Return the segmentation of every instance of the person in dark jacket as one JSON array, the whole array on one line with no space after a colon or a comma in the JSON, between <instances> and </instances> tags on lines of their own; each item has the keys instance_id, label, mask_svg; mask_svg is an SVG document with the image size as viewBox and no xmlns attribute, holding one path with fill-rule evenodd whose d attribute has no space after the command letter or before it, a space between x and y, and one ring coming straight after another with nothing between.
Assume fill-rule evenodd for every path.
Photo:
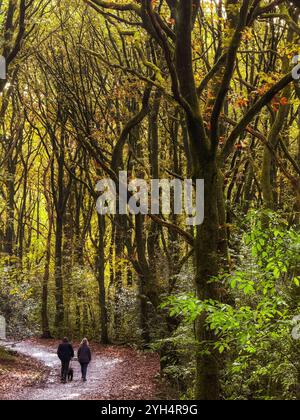
<instances>
[{"instance_id":1,"label":"person in dark jacket","mask_svg":"<svg viewBox=\"0 0 300 420\"><path fill-rule=\"evenodd\" d=\"M78 360L81 366L82 378L84 382L88 379L86 379L87 371L88 366L91 360L91 353L88 341L85 337L81 343L77 353L78 357Z\"/></svg>"},{"instance_id":2,"label":"person in dark jacket","mask_svg":"<svg viewBox=\"0 0 300 420\"><path fill-rule=\"evenodd\" d=\"M67 376L69 371L69 367L71 359L74 357L74 350L72 346L69 342L68 338L65 337L62 342L59 346L57 352L58 357L61 361L61 381L66 384Z\"/></svg>"}]
</instances>

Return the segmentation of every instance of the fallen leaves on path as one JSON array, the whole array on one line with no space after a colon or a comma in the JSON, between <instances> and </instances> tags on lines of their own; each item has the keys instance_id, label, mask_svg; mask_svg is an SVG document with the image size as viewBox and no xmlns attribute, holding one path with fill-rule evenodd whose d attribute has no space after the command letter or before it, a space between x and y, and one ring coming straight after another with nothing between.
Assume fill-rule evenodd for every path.
<instances>
[{"instance_id":1,"label":"fallen leaves on path","mask_svg":"<svg viewBox=\"0 0 300 420\"><path fill-rule=\"evenodd\" d=\"M70 400L145 400L157 399L161 391L160 368L159 357L156 353L144 352L129 347L105 346L95 344L91 345L93 357L88 372L88 379L87 383L82 383L80 377L80 368L78 362L73 362L74 374L74 381L66 385L60 383L59 376L60 363L56 355L56 350L59 342L55 340L47 340L33 339L18 344L15 349L22 355L30 355L33 359L19 357L16 363L21 365L16 371L16 375L23 376L20 387L14 383L19 381L13 376L6 382L10 388L9 392L14 399ZM45 381L43 375L40 379L41 365L44 372L48 370L48 376ZM79 343L75 343L74 347L76 352Z\"/></svg>"},{"instance_id":2,"label":"fallen leaves on path","mask_svg":"<svg viewBox=\"0 0 300 420\"><path fill-rule=\"evenodd\" d=\"M25 388L35 386L41 386L48 376L48 369L43 364L38 361L25 356L18 356L16 355L8 357L1 357L0 353L0 400L10 400L15 398L13 397Z\"/></svg>"}]
</instances>

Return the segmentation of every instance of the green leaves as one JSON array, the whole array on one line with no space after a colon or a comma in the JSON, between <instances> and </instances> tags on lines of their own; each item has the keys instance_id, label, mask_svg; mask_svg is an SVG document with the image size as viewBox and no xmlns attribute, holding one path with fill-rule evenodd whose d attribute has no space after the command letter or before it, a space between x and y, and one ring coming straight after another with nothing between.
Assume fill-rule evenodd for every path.
<instances>
[{"instance_id":1,"label":"green leaves","mask_svg":"<svg viewBox=\"0 0 300 420\"><path fill-rule=\"evenodd\" d=\"M294 284L298 287L300 287L300 277L294 277L293 282L294 280Z\"/></svg>"},{"instance_id":2,"label":"green leaves","mask_svg":"<svg viewBox=\"0 0 300 420\"><path fill-rule=\"evenodd\" d=\"M161 306L161 308L169 308L170 316L174 317L179 316L183 316L185 322L189 323L193 323L204 310L206 305L195 297L192 293L187 295L183 294L178 296L172 296L166 299L164 303Z\"/></svg>"},{"instance_id":3,"label":"green leaves","mask_svg":"<svg viewBox=\"0 0 300 420\"><path fill-rule=\"evenodd\" d=\"M264 228L259 214L255 213L250 220L251 229L244 234L239 266L234 272L221 275L217 278L213 278L211 282L229 291L233 305L212 300L200 300L192 294L182 294L178 296L168 298L162 307L168 308L171 316L177 316L182 318L184 323L189 325L195 322L200 315L205 315L206 328L215 333L215 341L208 343L200 343L199 352L203 353L217 350L220 354L227 353L231 357L227 368L231 375L249 375L255 381L259 381L263 375L272 376L275 369L291 367L287 361L279 368L273 359L277 357L272 355L273 348L283 346L291 340L291 320L295 314L295 304L291 298L291 294L295 286L300 288L300 276L295 275L299 270L299 249L300 237L299 232L290 227L277 215L269 214L270 223L268 228ZM249 374L247 370L253 363L257 367Z\"/></svg>"}]
</instances>

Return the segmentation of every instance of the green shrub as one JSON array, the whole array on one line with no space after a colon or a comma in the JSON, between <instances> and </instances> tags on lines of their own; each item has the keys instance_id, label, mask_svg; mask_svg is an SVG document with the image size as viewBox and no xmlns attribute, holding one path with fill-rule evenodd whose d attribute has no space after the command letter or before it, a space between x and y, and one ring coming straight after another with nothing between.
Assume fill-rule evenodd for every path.
<instances>
[{"instance_id":1,"label":"green shrub","mask_svg":"<svg viewBox=\"0 0 300 420\"><path fill-rule=\"evenodd\" d=\"M232 273L220 275L215 281L229 289L234 305L211 300L201 301L192 294L185 294L169 297L163 306L169 308L171 316L181 317L185 324L193 325L198 316L205 311L207 315L207 327L215 332L217 339L214 343L201 343L201 351L206 352L211 351L213 346L221 353L226 353L226 365L222 373L224 397L228 399L274 399L278 398L295 399L299 397L298 383L300 376L300 347L297 341L292 338L293 318L300 314L299 298L300 294L300 233L279 216L268 212L268 224L266 228L261 213L254 212L248 220L248 229L243 236L243 243L240 253L238 265Z\"/></svg>"}]
</instances>

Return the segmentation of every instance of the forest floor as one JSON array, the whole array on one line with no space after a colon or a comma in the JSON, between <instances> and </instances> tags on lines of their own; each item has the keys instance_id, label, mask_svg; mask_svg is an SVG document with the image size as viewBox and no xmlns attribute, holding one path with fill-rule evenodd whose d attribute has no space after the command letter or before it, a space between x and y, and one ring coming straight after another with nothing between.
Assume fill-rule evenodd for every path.
<instances>
[{"instance_id":1,"label":"forest floor","mask_svg":"<svg viewBox=\"0 0 300 420\"><path fill-rule=\"evenodd\" d=\"M88 371L88 380L85 384L81 381L80 366L76 360L71 363L74 370L74 381L66 384L60 383L60 363L56 354L58 342L54 340L31 339L27 341L8 345L10 349L18 353L14 356L6 356L1 359L0 352L0 399L5 400L80 400L84 399L95 400L147 400L160 399L164 385L160 378L160 369L159 358L157 354L148 352L142 352L131 348L111 346L92 345L93 358Z\"/></svg>"}]
</instances>

